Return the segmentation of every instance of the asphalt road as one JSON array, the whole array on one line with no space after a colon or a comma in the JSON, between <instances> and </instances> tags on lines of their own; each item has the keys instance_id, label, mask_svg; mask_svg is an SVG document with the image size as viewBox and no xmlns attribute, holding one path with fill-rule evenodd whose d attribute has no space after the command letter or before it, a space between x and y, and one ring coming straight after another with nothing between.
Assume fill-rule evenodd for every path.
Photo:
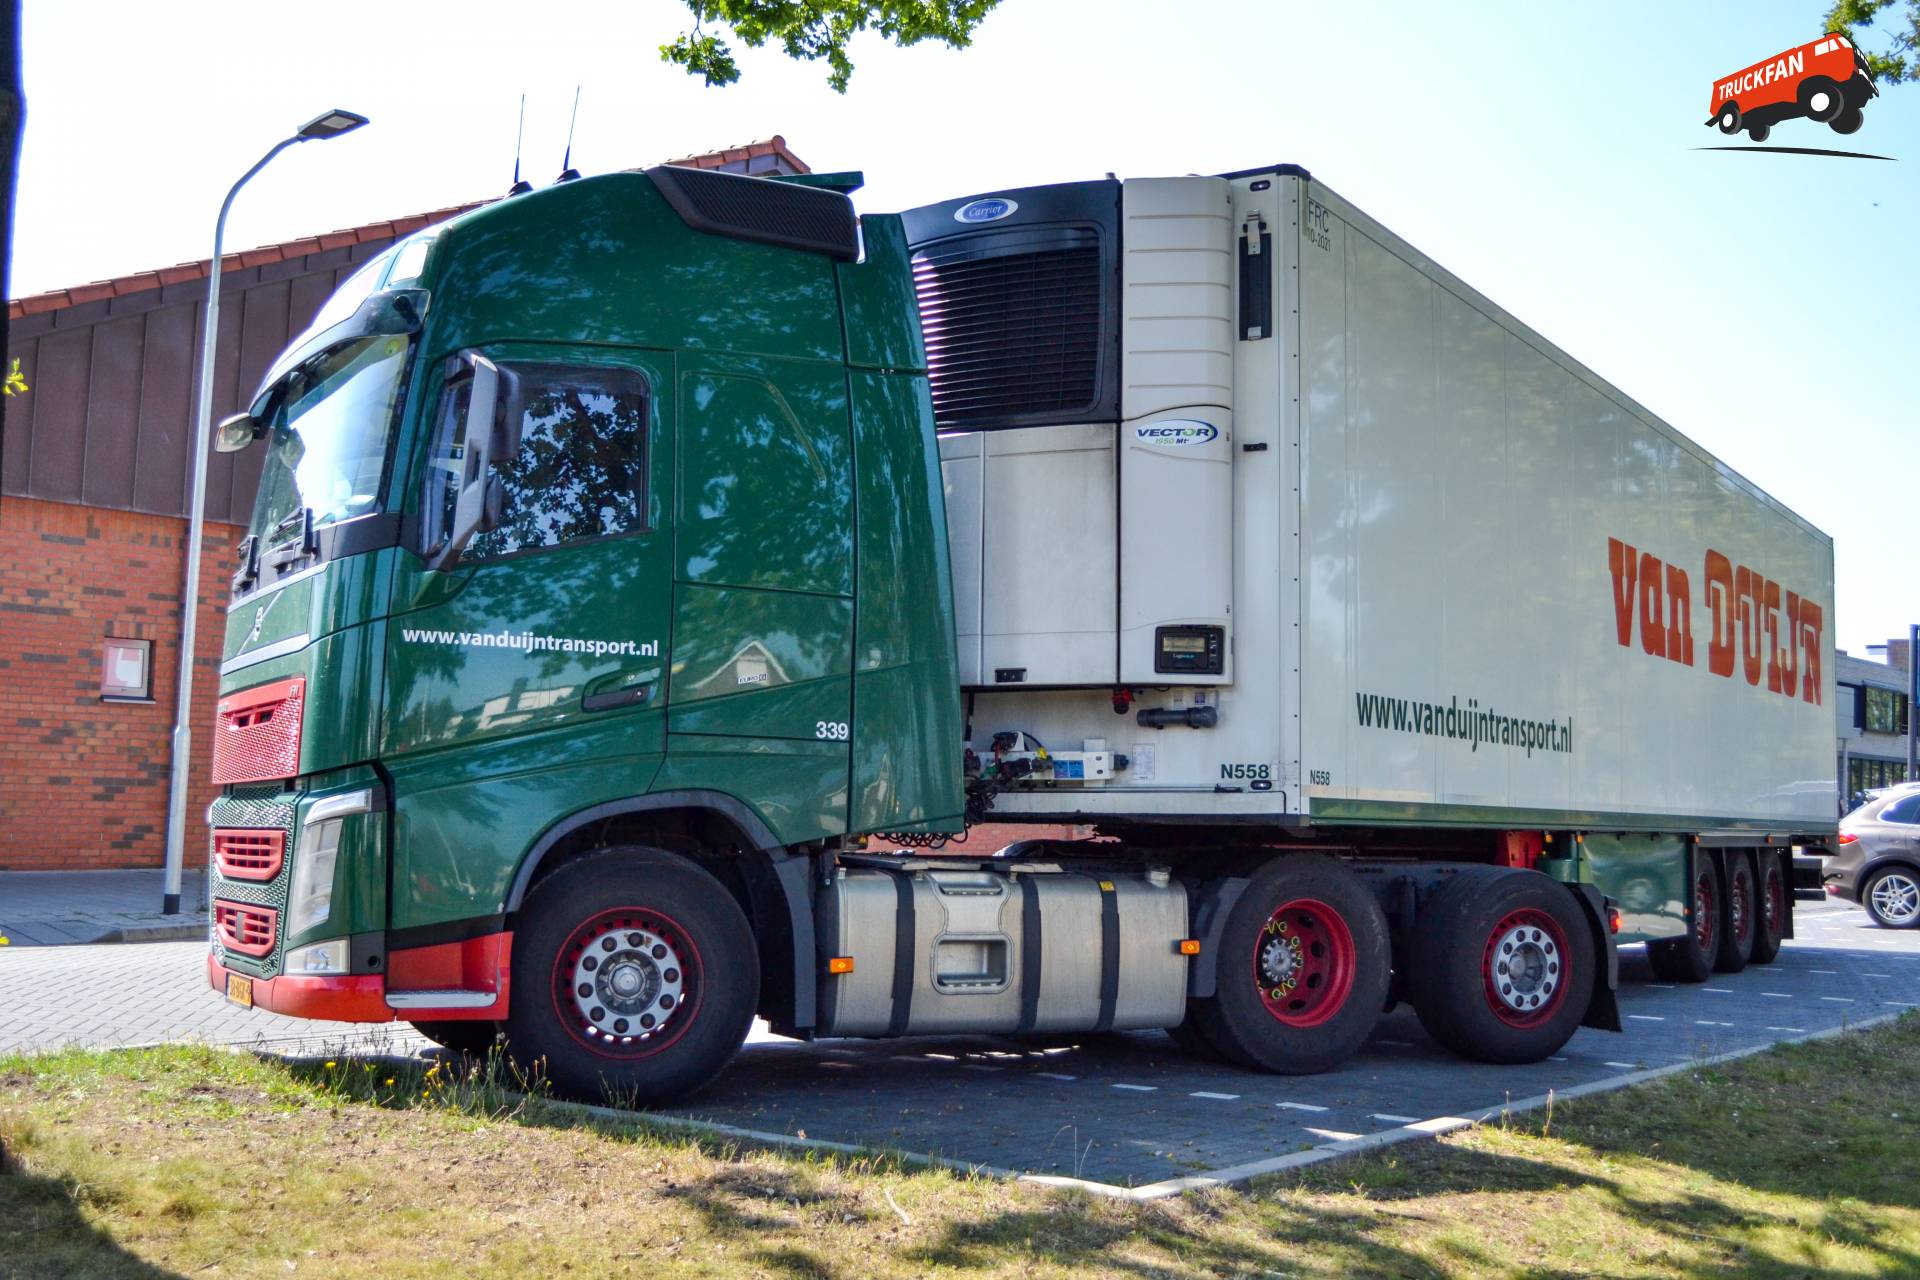
<instances>
[{"instance_id":1,"label":"asphalt road","mask_svg":"<svg viewBox=\"0 0 1920 1280\"><path fill-rule=\"evenodd\" d=\"M1679 989L1654 982L1638 947L1622 951L1623 1035L1582 1029L1555 1059L1521 1068L1463 1062L1437 1047L1404 1008L1385 1017L1362 1052L1334 1072L1312 1077L1272 1077L1192 1059L1157 1032L1032 1044L997 1038L792 1042L757 1029L747 1049L714 1087L676 1114L748 1130L908 1151L1006 1170L1053 1174L1130 1187L1240 1166L1365 1135L1480 1114L1503 1103L1863 1022L1920 1006L1920 931L1877 930L1851 905L1803 902L1797 908L1799 934L1773 964ZM232 1007L203 985L203 943L0 949L0 1052L71 1044L112 1045L184 1040L255 1045L278 1052L424 1052L426 1043L405 1030L307 1022Z\"/></svg>"}]
</instances>

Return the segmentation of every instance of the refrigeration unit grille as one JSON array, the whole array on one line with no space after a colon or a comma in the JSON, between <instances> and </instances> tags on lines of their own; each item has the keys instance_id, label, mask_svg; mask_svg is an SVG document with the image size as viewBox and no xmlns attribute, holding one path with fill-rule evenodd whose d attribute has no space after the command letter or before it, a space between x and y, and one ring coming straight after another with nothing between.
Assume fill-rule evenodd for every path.
<instances>
[{"instance_id":1,"label":"refrigeration unit grille","mask_svg":"<svg viewBox=\"0 0 1920 1280\"><path fill-rule=\"evenodd\" d=\"M1099 413L1103 388L1107 272L1097 230L1067 227L999 232L945 241L920 250L913 257L914 281L926 346L935 418L942 427L1013 425L1038 419L1060 422L1087 419Z\"/></svg>"}]
</instances>

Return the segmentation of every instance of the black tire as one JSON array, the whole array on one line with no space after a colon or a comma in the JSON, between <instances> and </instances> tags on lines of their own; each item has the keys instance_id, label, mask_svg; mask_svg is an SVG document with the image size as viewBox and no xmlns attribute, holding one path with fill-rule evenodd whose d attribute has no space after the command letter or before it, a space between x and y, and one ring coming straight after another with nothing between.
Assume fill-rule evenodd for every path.
<instances>
[{"instance_id":1,"label":"black tire","mask_svg":"<svg viewBox=\"0 0 1920 1280\"><path fill-rule=\"evenodd\" d=\"M1846 101L1840 86L1826 76L1815 76L1808 79L1800 85L1797 95L1798 105L1810 119L1823 124L1845 109Z\"/></svg>"},{"instance_id":2,"label":"black tire","mask_svg":"<svg viewBox=\"0 0 1920 1280\"><path fill-rule=\"evenodd\" d=\"M1873 873L1862 884L1859 900L1871 919L1882 928L1910 929L1920 925L1920 881L1920 873L1907 866L1886 867Z\"/></svg>"},{"instance_id":3,"label":"black tire","mask_svg":"<svg viewBox=\"0 0 1920 1280\"><path fill-rule=\"evenodd\" d=\"M1457 875L1422 906L1408 951L1407 994L1423 1026L1435 1040L1461 1056L1493 1063L1523 1063L1540 1061L1563 1046L1585 1018L1596 978L1597 960L1592 925L1569 889L1540 873L1516 868L1483 868Z\"/></svg>"},{"instance_id":4,"label":"black tire","mask_svg":"<svg viewBox=\"0 0 1920 1280\"><path fill-rule=\"evenodd\" d=\"M1716 118L1717 126L1724 135L1730 136L1740 131L1742 114L1736 102L1728 102L1720 110Z\"/></svg>"},{"instance_id":5,"label":"black tire","mask_svg":"<svg viewBox=\"0 0 1920 1280\"><path fill-rule=\"evenodd\" d=\"M1738 973L1746 968L1752 956L1756 933L1756 919L1760 905L1751 855L1741 849L1725 854L1727 870L1723 878L1722 919L1725 923L1715 955L1714 970L1721 973Z\"/></svg>"},{"instance_id":6,"label":"black tire","mask_svg":"<svg viewBox=\"0 0 1920 1280\"><path fill-rule=\"evenodd\" d=\"M1862 126L1864 119L1862 110L1855 106L1848 106L1835 116L1828 123L1830 128L1837 133L1847 135L1857 132Z\"/></svg>"},{"instance_id":7,"label":"black tire","mask_svg":"<svg viewBox=\"0 0 1920 1280\"><path fill-rule=\"evenodd\" d=\"M686 1097L713 1081L744 1040L758 1004L760 967L755 941L747 919L726 889L705 871L676 855L637 846L599 851L569 863L535 885L522 907L515 941L508 1035L515 1058L528 1070L543 1070L558 1094L624 1106L659 1105Z\"/></svg>"},{"instance_id":8,"label":"black tire","mask_svg":"<svg viewBox=\"0 0 1920 1280\"><path fill-rule=\"evenodd\" d=\"M1783 865L1785 857L1770 850L1759 854L1760 868L1756 882L1758 902L1751 959L1753 964L1771 964L1777 956L1782 946L1792 901L1789 874Z\"/></svg>"},{"instance_id":9,"label":"black tire","mask_svg":"<svg viewBox=\"0 0 1920 1280\"><path fill-rule=\"evenodd\" d=\"M1717 951L1720 928L1721 898L1718 869L1711 857L1703 852L1696 852L1692 900L1689 911L1687 932L1679 937L1647 943L1647 954L1655 975L1664 981L1689 984L1702 982L1711 976Z\"/></svg>"},{"instance_id":10,"label":"black tire","mask_svg":"<svg viewBox=\"0 0 1920 1280\"><path fill-rule=\"evenodd\" d=\"M493 1047L505 1024L499 1022L476 1020L453 1020L449 1021L417 1021L410 1024L418 1033L444 1048L476 1057L485 1056Z\"/></svg>"},{"instance_id":11,"label":"black tire","mask_svg":"<svg viewBox=\"0 0 1920 1280\"><path fill-rule=\"evenodd\" d=\"M1748 122L1745 127L1751 141L1755 143L1762 143L1770 136L1771 128L1769 124L1758 122Z\"/></svg>"},{"instance_id":12,"label":"black tire","mask_svg":"<svg viewBox=\"0 0 1920 1280\"><path fill-rule=\"evenodd\" d=\"M1189 1023L1205 1043L1242 1067L1284 1074L1310 1074L1332 1068L1356 1051L1376 1024L1391 981L1391 947L1385 915L1367 885L1354 872L1330 858L1314 854L1286 854L1258 869L1226 920L1216 956L1216 996L1189 1002Z\"/></svg>"}]
</instances>

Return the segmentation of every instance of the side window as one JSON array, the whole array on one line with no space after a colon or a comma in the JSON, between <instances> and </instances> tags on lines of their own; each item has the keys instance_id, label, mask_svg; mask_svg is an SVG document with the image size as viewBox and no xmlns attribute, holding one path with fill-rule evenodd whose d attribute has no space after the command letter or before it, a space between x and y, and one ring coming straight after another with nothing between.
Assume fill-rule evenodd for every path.
<instances>
[{"instance_id":1,"label":"side window","mask_svg":"<svg viewBox=\"0 0 1920 1280\"><path fill-rule=\"evenodd\" d=\"M646 528L649 401L647 382L636 372L602 367L547 364L502 364L502 412L518 418L518 452L495 468L505 493L499 526L476 535L461 554L463 562L483 561L565 543L638 531ZM465 427L470 384L463 378L443 394L433 453L428 465L425 507L431 525L426 545L434 545L450 523L466 472Z\"/></svg>"},{"instance_id":2,"label":"side window","mask_svg":"<svg viewBox=\"0 0 1920 1280\"><path fill-rule=\"evenodd\" d=\"M1880 820L1884 822L1906 824L1920 824L1920 793L1902 798L1881 811Z\"/></svg>"}]
</instances>

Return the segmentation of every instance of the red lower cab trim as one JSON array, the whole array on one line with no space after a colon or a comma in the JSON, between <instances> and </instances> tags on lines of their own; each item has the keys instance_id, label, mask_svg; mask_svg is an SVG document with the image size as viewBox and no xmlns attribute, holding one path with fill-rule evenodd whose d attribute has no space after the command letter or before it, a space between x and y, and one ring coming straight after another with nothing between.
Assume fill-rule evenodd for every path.
<instances>
[{"instance_id":1,"label":"red lower cab trim","mask_svg":"<svg viewBox=\"0 0 1920 1280\"><path fill-rule=\"evenodd\" d=\"M386 974L338 975L284 974L274 978L252 978L253 1007L288 1016L346 1022L504 1020L508 1008L512 934L508 931L457 942L395 951L388 957ZM448 1007L425 1004L395 1008L388 1004L389 991L397 996L410 991L483 992L493 997L487 1004ZM229 974L250 979L251 975L223 967L210 952L205 963L210 988L226 993Z\"/></svg>"}]
</instances>

